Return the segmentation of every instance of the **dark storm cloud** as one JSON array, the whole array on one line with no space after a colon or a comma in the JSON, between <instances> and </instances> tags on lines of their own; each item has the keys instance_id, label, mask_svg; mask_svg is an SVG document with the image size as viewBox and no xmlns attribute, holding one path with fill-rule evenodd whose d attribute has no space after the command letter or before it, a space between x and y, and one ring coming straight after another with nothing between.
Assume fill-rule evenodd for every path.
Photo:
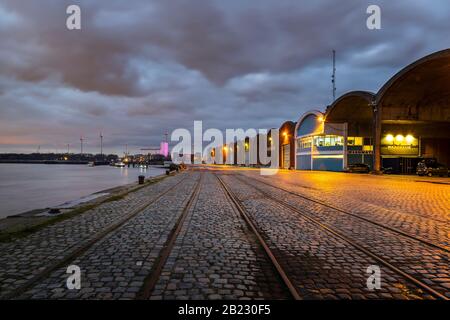
<instances>
[{"instance_id":1,"label":"dark storm cloud","mask_svg":"<svg viewBox=\"0 0 450 320\"><path fill-rule=\"evenodd\" d=\"M180 127L190 128L194 120L204 120L204 127L275 127L287 120L296 120L307 109L323 109L331 100L331 50L336 48L338 56L338 93L358 89L375 91L400 68L424 55L450 46L448 11L450 6L446 1L409 1L376 1L382 8L382 31L369 31L365 26L367 6L373 1L279 1L269 0L249 1L193 0L147 1L143 0L75 1L48 0L34 1L0 0L0 151L26 149L33 151L38 144L47 145L49 149L61 148L68 143L76 145L80 135L86 136L88 151L96 151L99 131L104 132L106 146L112 151L121 151L126 143L137 150L141 147L157 144L164 132ZM65 27L65 9L70 4L79 4L82 9L82 31L68 31Z\"/></svg>"}]
</instances>

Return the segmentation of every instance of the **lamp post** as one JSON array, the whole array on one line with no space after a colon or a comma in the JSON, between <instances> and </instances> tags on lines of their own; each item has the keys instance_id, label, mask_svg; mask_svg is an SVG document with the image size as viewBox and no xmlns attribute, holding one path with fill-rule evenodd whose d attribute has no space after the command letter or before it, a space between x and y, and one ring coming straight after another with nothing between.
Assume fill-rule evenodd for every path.
<instances>
[{"instance_id":1,"label":"lamp post","mask_svg":"<svg viewBox=\"0 0 450 320\"><path fill-rule=\"evenodd\" d=\"M382 108L381 103L377 103L377 102L374 98L369 104L373 111L374 116L373 117L374 121L373 130L373 174L381 174L381 139L382 123L381 125L382 117Z\"/></svg>"}]
</instances>

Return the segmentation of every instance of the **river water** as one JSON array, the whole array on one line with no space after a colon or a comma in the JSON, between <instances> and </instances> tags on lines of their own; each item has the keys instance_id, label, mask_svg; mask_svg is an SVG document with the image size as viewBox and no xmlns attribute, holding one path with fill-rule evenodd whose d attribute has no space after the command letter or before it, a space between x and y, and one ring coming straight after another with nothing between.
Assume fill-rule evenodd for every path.
<instances>
[{"instance_id":1,"label":"river water","mask_svg":"<svg viewBox=\"0 0 450 320\"><path fill-rule=\"evenodd\" d=\"M107 166L90 167L86 165L56 165L34 164L0 164L0 218L32 210L55 206L91 195L93 193L118 186L125 185L137 181L140 174L149 177L165 173L164 169L151 167L147 169L133 168L119 168Z\"/></svg>"}]
</instances>

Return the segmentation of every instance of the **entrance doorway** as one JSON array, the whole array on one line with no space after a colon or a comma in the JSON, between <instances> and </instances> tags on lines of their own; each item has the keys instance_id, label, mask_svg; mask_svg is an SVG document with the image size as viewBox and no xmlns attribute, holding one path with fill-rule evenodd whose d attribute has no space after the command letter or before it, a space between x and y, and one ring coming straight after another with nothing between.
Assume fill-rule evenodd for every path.
<instances>
[{"instance_id":1,"label":"entrance doorway","mask_svg":"<svg viewBox=\"0 0 450 320\"><path fill-rule=\"evenodd\" d=\"M283 155L282 164L282 168L285 169L289 169L290 167L290 145L288 144L282 146L282 157Z\"/></svg>"}]
</instances>

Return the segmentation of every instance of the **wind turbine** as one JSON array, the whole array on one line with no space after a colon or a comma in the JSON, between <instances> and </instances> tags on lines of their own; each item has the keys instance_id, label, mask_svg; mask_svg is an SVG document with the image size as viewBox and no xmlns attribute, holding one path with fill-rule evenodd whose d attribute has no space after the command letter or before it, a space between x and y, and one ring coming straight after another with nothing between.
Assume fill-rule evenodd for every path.
<instances>
[{"instance_id":1,"label":"wind turbine","mask_svg":"<svg viewBox=\"0 0 450 320\"><path fill-rule=\"evenodd\" d=\"M83 155L83 142L84 140L82 136L80 136L80 141L81 149L81 153L79 154Z\"/></svg>"}]
</instances>

